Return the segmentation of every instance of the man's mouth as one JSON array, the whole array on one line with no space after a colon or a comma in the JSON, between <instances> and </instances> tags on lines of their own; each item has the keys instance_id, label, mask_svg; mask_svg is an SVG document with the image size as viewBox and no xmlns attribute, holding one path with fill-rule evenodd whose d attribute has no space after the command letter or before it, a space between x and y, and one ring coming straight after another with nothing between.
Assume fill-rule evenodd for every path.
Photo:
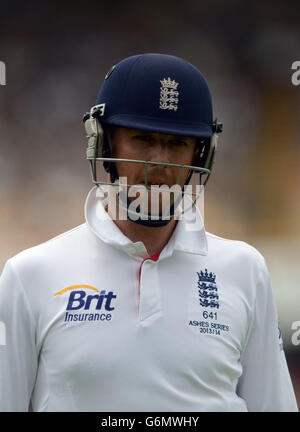
<instances>
[{"instance_id":1,"label":"man's mouth","mask_svg":"<svg viewBox=\"0 0 300 432\"><path fill-rule=\"evenodd\" d=\"M148 179L147 182L147 187L151 187L153 186L158 187L165 186L170 187L167 181L164 181L160 179ZM144 181L141 183L144 184L146 187L146 182Z\"/></svg>"}]
</instances>

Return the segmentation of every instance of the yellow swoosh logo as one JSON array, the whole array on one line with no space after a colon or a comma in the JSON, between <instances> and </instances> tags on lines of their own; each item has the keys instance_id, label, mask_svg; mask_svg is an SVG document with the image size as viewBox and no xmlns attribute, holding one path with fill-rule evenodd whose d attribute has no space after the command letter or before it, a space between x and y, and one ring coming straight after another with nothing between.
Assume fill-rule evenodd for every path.
<instances>
[{"instance_id":1,"label":"yellow swoosh logo","mask_svg":"<svg viewBox=\"0 0 300 432\"><path fill-rule=\"evenodd\" d=\"M75 285L69 286L55 293L54 296L63 294L64 292L69 291L74 289L83 288L88 288L93 290L99 293L100 291L96 288L90 285L84 284L77 284L79 285Z\"/></svg>"}]
</instances>

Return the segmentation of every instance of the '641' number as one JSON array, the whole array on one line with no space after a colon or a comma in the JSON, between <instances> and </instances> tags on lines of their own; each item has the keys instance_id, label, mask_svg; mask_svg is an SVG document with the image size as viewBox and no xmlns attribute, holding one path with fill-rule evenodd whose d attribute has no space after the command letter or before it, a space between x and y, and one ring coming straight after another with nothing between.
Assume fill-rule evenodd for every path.
<instances>
[{"instance_id":1,"label":"'641' number","mask_svg":"<svg viewBox=\"0 0 300 432\"><path fill-rule=\"evenodd\" d=\"M203 311L203 318L205 319L209 318L213 319L217 319L217 312L213 312Z\"/></svg>"}]
</instances>

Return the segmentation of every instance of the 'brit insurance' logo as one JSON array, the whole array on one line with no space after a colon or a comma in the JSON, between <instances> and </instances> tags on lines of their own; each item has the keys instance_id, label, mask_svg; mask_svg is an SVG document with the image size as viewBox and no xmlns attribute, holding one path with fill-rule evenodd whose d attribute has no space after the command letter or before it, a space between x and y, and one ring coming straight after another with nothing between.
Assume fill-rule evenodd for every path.
<instances>
[{"instance_id":1,"label":"'brit insurance' logo","mask_svg":"<svg viewBox=\"0 0 300 432\"><path fill-rule=\"evenodd\" d=\"M73 321L77 322L88 321L110 321L112 318L112 312L115 309L114 302L117 297L112 291L107 292L106 290L99 291L98 289L90 285L84 284L75 285L69 286L55 293L54 296L62 295L68 291L68 299L64 321L67 322ZM87 294L87 289L94 291L98 294Z\"/></svg>"},{"instance_id":2,"label":"'brit insurance' logo","mask_svg":"<svg viewBox=\"0 0 300 432\"><path fill-rule=\"evenodd\" d=\"M218 291L215 280L216 280L216 275L210 271L209 274L206 268L204 273L201 269L201 272L197 272L198 278L198 289L200 304L203 307L219 308L219 304L218 299L219 301Z\"/></svg>"}]
</instances>

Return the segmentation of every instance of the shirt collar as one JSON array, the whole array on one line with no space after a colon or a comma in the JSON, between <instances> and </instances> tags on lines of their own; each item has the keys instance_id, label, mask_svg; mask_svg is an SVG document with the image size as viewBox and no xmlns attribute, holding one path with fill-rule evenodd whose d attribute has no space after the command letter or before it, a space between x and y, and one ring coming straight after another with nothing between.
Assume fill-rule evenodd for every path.
<instances>
[{"instance_id":1,"label":"shirt collar","mask_svg":"<svg viewBox=\"0 0 300 432\"><path fill-rule=\"evenodd\" d=\"M148 254L144 244L140 241L135 243L125 236L113 221L105 210L103 206L98 187L94 186L90 191L87 196L84 210L86 223L89 229L99 238L104 242L136 258L140 258L144 259L148 257ZM163 250L160 255L160 259L172 255L175 250L193 254L207 255L207 240L204 226L200 213L195 221L195 216L191 212L187 212L178 223L169 241ZM194 222L191 221L194 216Z\"/></svg>"}]
</instances>

